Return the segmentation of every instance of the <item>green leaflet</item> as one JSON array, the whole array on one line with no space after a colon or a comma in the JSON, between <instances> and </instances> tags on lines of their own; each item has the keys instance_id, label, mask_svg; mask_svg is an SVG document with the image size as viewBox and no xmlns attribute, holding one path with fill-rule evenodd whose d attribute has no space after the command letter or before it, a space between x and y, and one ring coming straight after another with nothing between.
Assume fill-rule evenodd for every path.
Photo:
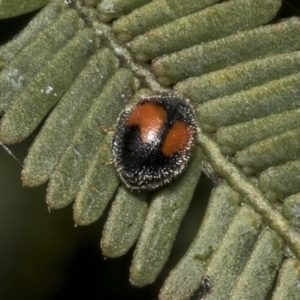
<instances>
[{"instance_id":1,"label":"green leaflet","mask_svg":"<svg viewBox=\"0 0 300 300\"><path fill-rule=\"evenodd\" d=\"M118 257L127 253L136 241L145 221L146 216L148 212L148 202L150 195L147 193L133 193L124 187L120 187L116 195L102 234L101 247L103 255L107 257Z\"/></svg>"},{"instance_id":2,"label":"green leaflet","mask_svg":"<svg viewBox=\"0 0 300 300\"><path fill-rule=\"evenodd\" d=\"M287 197L300 192L299 187L299 178L298 174L300 169L300 160L293 160L295 161L290 161L284 164L270 168L263 172L259 177L259 181L258 181L260 189L266 193L267 197L271 200L278 199L276 198L283 199Z\"/></svg>"},{"instance_id":3,"label":"green leaflet","mask_svg":"<svg viewBox=\"0 0 300 300\"><path fill-rule=\"evenodd\" d=\"M7 63L4 69L0 74L0 84L1 90L0 95L1 99L0 112L3 114L19 94L30 83L35 76L61 48L63 48L67 43L77 32L81 28L81 23L78 14L75 10L68 10L61 13L48 27L37 34L34 40L27 44L19 53L15 55L14 59ZM37 53L40 55L35 55L31 57L32 53Z\"/></svg>"},{"instance_id":4,"label":"green leaflet","mask_svg":"<svg viewBox=\"0 0 300 300\"><path fill-rule=\"evenodd\" d=\"M216 133L216 139L218 143L222 146L222 152L226 155L234 155L236 151L241 150L246 147L259 141L261 141L272 136L275 136L284 132L298 128L300 124L300 109L294 109L292 110L288 110L281 113L275 114L265 117L229 126L219 128Z\"/></svg>"},{"instance_id":5,"label":"green leaflet","mask_svg":"<svg viewBox=\"0 0 300 300\"><path fill-rule=\"evenodd\" d=\"M0 140L5 143L9 144L19 142L29 136L37 127L50 110L58 101L62 95L67 89L85 64L88 59L96 50L95 36L92 30L88 29L84 29L77 34L62 50L58 52L36 76L35 80L31 82L27 89L23 90L21 94L11 105L5 115L1 120L0 127Z\"/></svg>"},{"instance_id":6,"label":"green leaflet","mask_svg":"<svg viewBox=\"0 0 300 300\"><path fill-rule=\"evenodd\" d=\"M188 98L195 103L199 104L207 102L207 101L233 94L242 90L249 89L280 78L300 71L300 51L295 51L277 55L269 55L263 58L247 61L223 68L219 70L203 74L202 76L193 77L180 82L175 85L174 89ZM271 48L263 47L265 51L275 49L273 44ZM233 52L231 50L231 57L233 56ZM201 54L198 60L202 59ZM240 47L236 48L241 51ZM210 56L213 60L213 55Z\"/></svg>"},{"instance_id":7,"label":"green leaflet","mask_svg":"<svg viewBox=\"0 0 300 300\"><path fill-rule=\"evenodd\" d=\"M6 18L8 18L16 16L27 13L40 8L44 6L50 2L50 0L1 0L0 5L0 17L1 19Z\"/></svg>"},{"instance_id":8,"label":"green leaflet","mask_svg":"<svg viewBox=\"0 0 300 300\"><path fill-rule=\"evenodd\" d=\"M46 182L49 178L64 151L68 145L81 121L103 88L106 83L116 70L118 62L111 51L107 49L102 49L90 58L85 68L83 69L47 119L45 123L31 147L24 163L22 174L23 184L27 186L36 186Z\"/></svg>"},{"instance_id":9,"label":"green leaflet","mask_svg":"<svg viewBox=\"0 0 300 300\"><path fill-rule=\"evenodd\" d=\"M299 83L300 75L300 71L298 73L278 79L262 85L227 96L215 99L197 107L197 112L200 124L200 125L206 132L213 132L222 126L227 126L267 116L271 114L279 113L288 110L294 109L300 107L300 103L298 100L298 96L300 89Z\"/></svg>"},{"instance_id":10,"label":"green leaflet","mask_svg":"<svg viewBox=\"0 0 300 300\"><path fill-rule=\"evenodd\" d=\"M170 22L176 19L198 11L203 9L219 1L220 0L200 0L196 1L192 0L181 0L155 1L143 1L144 2L151 2L147 5L143 5L139 10L136 10L113 23L113 30L116 34L119 40L124 43L128 42L137 36L143 34L151 29L156 28L162 25ZM112 5L111 1L102 1L101 7L108 2Z\"/></svg>"},{"instance_id":11,"label":"green leaflet","mask_svg":"<svg viewBox=\"0 0 300 300\"><path fill-rule=\"evenodd\" d=\"M57 166L51 176L48 188L47 198L47 202L50 208L55 209L61 208L69 204L74 200L88 166L92 159L105 135L105 129L113 127L119 114L125 105L124 99L130 98L134 91L134 79L131 72L126 69L119 69L110 79L104 87L100 94L84 117L71 142L66 150L63 154ZM87 194L88 199L79 200L78 206L82 202L93 200L94 199ZM98 162L103 164L103 159Z\"/></svg>"},{"instance_id":12,"label":"green leaflet","mask_svg":"<svg viewBox=\"0 0 300 300\"><path fill-rule=\"evenodd\" d=\"M252 248L260 231L260 228L262 224L262 218L250 207L243 205L235 215L226 233L220 246L214 254L210 263L204 275L205 277L209 278L211 284L213 288L212 292L208 294L207 299L214 299L217 294L219 299L228 299L234 287L235 282L240 275L246 262L252 251Z\"/></svg>"},{"instance_id":13,"label":"green leaflet","mask_svg":"<svg viewBox=\"0 0 300 300\"><path fill-rule=\"evenodd\" d=\"M174 21L137 37L130 43L130 47L133 52L140 61L146 61L162 55L167 54L205 42L221 38L237 32L249 29L254 28L271 20L276 14L281 5L281 0L268 1L252 0L251 2L247 0L232 0L224 2L188 16L180 18Z\"/></svg>"},{"instance_id":14,"label":"green leaflet","mask_svg":"<svg viewBox=\"0 0 300 300\"><path fill-rule=\"evenodd\" d=\"M196 290L200 287L202 279L213 253L218 247L235 213L239 207L241 200L240 196L225 184L221 184L215 188L212 192L208 206L203 220L197 234L187 252L185 255L173 270L165 282L160 292L159 300L184 299L188 299L192 297Z\"/></svg>"},{"instance_id":15,"label":"green leaflet","mask_svg":"<svg viewBox=\"0 0 300 300\"><path fill-rule=\"evenodd\" d=\"M165 263L168 257L179 226L191 200L200 175L202 154L201 150L197 148L184 175L180 177L168 187L158 191L154 195L139 239L135 250L133 260L130 271L130 280L133 285L141 287L151 283L155 280Z\"/></svg>"},{"instance_id":16,"label":"green leaflet","mask_svg":"<svg viewBox=\"0 0 300 300\"><path fill-rule=\"evenodd\" d=\"M150 2L150 0L101 0L97 7L97 10L99 13L100 20L104 22L109 22L111 19L116 18L128 13L137 8L141 6Z\"/></svg>"},{"instance_id":17,"label":"green leaflet","mask_svg":"<svg viewBox=\"0 0 300 300\"><path fill-rule=\"evenodd\" d=\"M91 162L85 174L83 174L87 163L87 159L77 158L77 164L79 175L69 181L76 193L77 189L79 189L75 201L73 208L74 210L74 220L77 225L88 225L96 221L102 214L108 203L113 197L120 182L113 165L107 163L110 157L110 153L111 139L107 135L99 148L91 159ZM56 186L54 193L58 194L59 192L63 193L63 198L66 202L73 197L74 193L70 194L69 190L65 191L61 186L61 191L59 190L60 186ZM54 197L49 200L49 204L54 206L57 202ZM78 177L79 180L82 175L84 176L81 182L75 181ZM50 188L53 187L52 182L51 181ZM90 149L91 152L94 149Z\"/></svg>"},{"instance_id":18,"label":"green leaflet","mask_svg":"<svg viewBox=\"0 0 300 300\"><path fill-rule=\"evenodd\" d=\"M14 57L16 53L17 53L28 43L34 38L36 34L37 34L51 24L59 15L66 6L64 2L60 1L53 1L36 15L36 16L18 36L19 37L13 39L6 44L0 47L0 62L5 63ZM14 2L9 0L5 2Z\"/></svg>"},{"instance_id":19,"label":"green leaflet","mask_svg":"<svg viewBox=\"0 0 300 300\"><path fill-rule=\"evenodd\" d=\"M300 278L299 267L299 261L293 258L288 258L290 259L286 259L279 273L278 284L273 295L273 300L288 299L297 299L299 295L299 287L298 283Z\"/></svg>"},{"instance_id":20,"label":"green leaflet","mask_svg":"<svg viewBox=\"0 0 300 300\"><path fill-rule=\"evenodd\" d=\"M243 299L247 300L258 299L264 300L266 295L272 288L273 282L275 278L283 260L283 255L282 251L283 245L282 241L274 231L268 230L264 230L259 236L251 254L234 288L231 293L231 299Z\"/></svg>"},{"instance_id":21,"label":"green leaflet","mask_svg":"<svg viewBox=\"0 0 300 300\"><path fill-rule=\"evenodd\" d=\"M251 175L251 174L260 172L272 166L275 166L299 158L300 144L299 146L300 129L294 129L266 139L262 141L256 143L236 153L235 157L236 163L244 169L245 173Z\"/></svg>"},{"instance_id":22,"label":"green leaflet","mask_svg":"<svg viewBox=\"0 0 300 300\"><path fill-rule=\"evenodd\" d=\"M293 37L299 35L300 29L300 22L299 18L290 18L275 24L263 26L250 30L234 34L225 38L218 39L204 43L167 55L158 58L152 62L152 70L162 84L169 85L191 77L197 76L231 66L243 62L261 58L271 55L290 52L299 50L300 42Z\"/></svg>"}]
</instances>

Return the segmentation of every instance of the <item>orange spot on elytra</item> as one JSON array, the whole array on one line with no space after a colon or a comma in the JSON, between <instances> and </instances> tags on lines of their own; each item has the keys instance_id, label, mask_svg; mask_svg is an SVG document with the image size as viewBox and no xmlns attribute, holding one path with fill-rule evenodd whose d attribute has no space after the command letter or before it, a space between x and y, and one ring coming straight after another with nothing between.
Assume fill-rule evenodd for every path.
<instances>
[{"instance_id":1,"label":"orange spot on elytra","mask_svg":"<svg viewBox=\"0 0 300 300\"><path fill-rule=\"evenodd\" d=\"M167 115L164 109L160 105L153 103L148 103L146 102L136 107L130 115L126 123L127 126L139 126L140 130L140 134L141 138L144 143L149 143L153 141L157 136L161 130L165 123Z\"/></svg>"},{"instance_id":2,"label":"orange spot on elytra","mask_svg":"<svg viewBox=\"0 0 300 300\"><path fill-rule=\"evenodd\" d=\"M162 151L165 156L170 156L176 153L177 152L183 152L187 149L189 142L192 139L193 133L192 127L181 121L176 121L170 129L167 135L163 144Z\"/></svg>"}]
</instances>

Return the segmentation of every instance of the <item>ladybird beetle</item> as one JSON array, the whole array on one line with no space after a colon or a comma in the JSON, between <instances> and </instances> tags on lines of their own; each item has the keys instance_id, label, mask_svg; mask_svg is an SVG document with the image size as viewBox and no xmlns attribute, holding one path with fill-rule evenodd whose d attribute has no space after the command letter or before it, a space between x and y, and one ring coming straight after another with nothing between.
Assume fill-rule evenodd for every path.
<instances>
[{"instance_id":1,"label":"ladybird beetle","mask_svg":"<svg viewBox=\"0 0 300 300\"><path fill-rule=\"evenodd\" d=\"M143 97L137 103L126 108L122 111L119 117L116 130L112 139L112 156L118 173L121 179L128 188L138 190L154 190L168 183L174 178L178 176L185 168L187 164L195 137L196 131L196 124L192 108L187 100L178 94L171 92L163 92Z\"/></svg>"}]
</instances>

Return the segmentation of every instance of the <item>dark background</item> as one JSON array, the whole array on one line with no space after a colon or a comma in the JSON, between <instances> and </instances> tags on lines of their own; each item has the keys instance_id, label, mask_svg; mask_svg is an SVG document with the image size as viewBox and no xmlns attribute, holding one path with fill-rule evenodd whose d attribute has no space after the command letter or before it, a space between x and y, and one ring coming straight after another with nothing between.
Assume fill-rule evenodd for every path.
<instances>
[{"instance_id":1,"label":"dark background","mask_svg":"<svg viewBox=\"0 0 300 300\"><path fill-rule=\"evenodd\" d=\"M101 233L106 216L91 226L74 228L71 206L61 210L49 212L45 201L46 185L36 188L28 188L22 187L21 176L22 163L34 138L33 135L23 143L9 147L18 161L0 144L0 299L83 299L87 300L102 299L141 299L145 300L156 299L160 288L165 278L187 249L199 226L203 215L208 197L208 193L212 186L208 179L202 176L201 185L195 194L195 198L182 225L168 263L155 284L140 289L132 287L129 282L129 271L133 250L125 256L117 259L106 259L102 256L100 246ZM4 44L21 31L36 13L32 13L27 15L0 21L0 45Z\"/></svg>"}]
</instances>

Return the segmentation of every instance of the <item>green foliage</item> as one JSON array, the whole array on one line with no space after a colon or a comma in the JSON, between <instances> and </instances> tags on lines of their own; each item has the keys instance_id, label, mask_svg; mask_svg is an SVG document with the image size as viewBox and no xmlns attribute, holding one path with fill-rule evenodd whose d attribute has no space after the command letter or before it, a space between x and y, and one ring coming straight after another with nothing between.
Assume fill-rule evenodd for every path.
<instances>
[{"instance_id":1,"label":"green foliage","mask_svg":"<svg viewBox=\"0 0 300 300\"><path fill-rule=\"evenodd\" d=\"M27 137L46 119L27 156L22 175L23 183L28 186L37 186L49 180L47 203L51 209L59 209L74 201L74 220L77 225L87 225L97 220L102 214L109 201L113 202L104 230L101 244L103 254L109 258L124 255L137 241L130 273L131 284L143 286L154 282L168 258L180 224L194 194L202 170L218 184L212 193L204 219L190 248L169 276L161 290L159 299L190 299L204 281L210 285L205 299L264 299L276 284L273 299L297 299L299 275L300 241L299 226L300 172L299 113L300 72L299 47L300 20L296 16L270 23L276 16L282 4L280 0L233 0L215 4L219 1L141 1L95 0L75 1L69 5L67 1L55 0L45 7L19 36L0 48L0 105L3 116L0 125L0 141L7 144L19 142ZM199 129L197 141L189 167L177 181L153 193L134 193L121 186L114 167L105 162L110 152L111 137L107 131L114 126L120 112L129 101L135 101L143 94L165 90L173 84L174 89L191 100L194 106Z\"/></svg>"},{"instance_id":2,"label":"green foliage","mask_svg":"<svg viewBox=\"0 0 300 300\"><path fill-rule=\"evenodd\" d=\"M50 0L12 0L14 1L8 0L2 0L0 3L0 19L8 18L13 17L27 13L40 8L50 2Z\"/></svg>"}]
</instances>

